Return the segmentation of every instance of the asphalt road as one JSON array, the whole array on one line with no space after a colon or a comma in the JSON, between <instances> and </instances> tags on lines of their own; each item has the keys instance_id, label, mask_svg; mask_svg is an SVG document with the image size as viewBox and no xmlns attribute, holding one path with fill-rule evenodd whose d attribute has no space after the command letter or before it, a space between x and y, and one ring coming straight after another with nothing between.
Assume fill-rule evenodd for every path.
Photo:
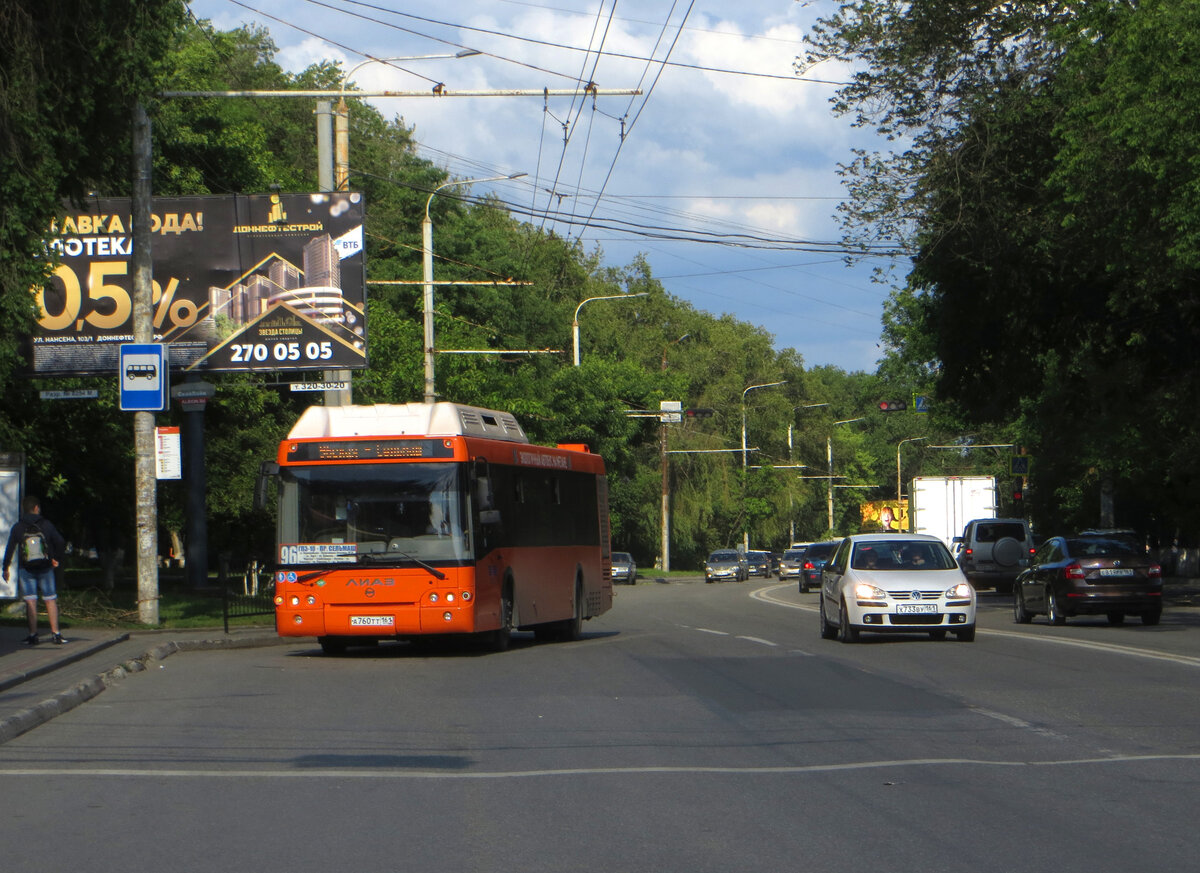
<instances>
[{"instance_id":1,"label":"asphalt road","mask_svg":"<svg viewBox=\"0 0 1200 873\"><path fill-rule=\"evenodd\" d=\"M1194 870L1200 771L1200 609L1169 610L1156 628L1077 620L1063 628L1013 625L1007 603L984 595L976 643L881 636L853 646L819 639L814 595L760 581L748 584L644 584L620 589L612 612L588 623L579 643L539 644L520 634L508 653L393 644L329 659L313 644L177 654L107 689L94 699L0 746L0 795L7 800L0 833L4 870L209 870L614 871L1069 871Z\"/></svg>"}]
</instances>

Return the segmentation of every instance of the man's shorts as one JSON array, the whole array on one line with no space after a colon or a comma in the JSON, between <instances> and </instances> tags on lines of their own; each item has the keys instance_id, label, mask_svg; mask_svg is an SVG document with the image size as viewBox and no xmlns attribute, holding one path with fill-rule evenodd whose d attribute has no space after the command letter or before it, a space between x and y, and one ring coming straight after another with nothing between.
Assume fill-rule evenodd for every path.
<instances>
[{"instance_id":1,"label":"man's shorts","mask_svg":"<svg viewBox=\"0 0 1200 873\"><path fill-rule=\"evenodd\" d=\"M55 576L54 568L52 566L42 570L33 570L23 567L18 568L19 597L26 600L35 599L40 595L43 600L49 600L56 599Z\"/></svg>"}]
</instances>

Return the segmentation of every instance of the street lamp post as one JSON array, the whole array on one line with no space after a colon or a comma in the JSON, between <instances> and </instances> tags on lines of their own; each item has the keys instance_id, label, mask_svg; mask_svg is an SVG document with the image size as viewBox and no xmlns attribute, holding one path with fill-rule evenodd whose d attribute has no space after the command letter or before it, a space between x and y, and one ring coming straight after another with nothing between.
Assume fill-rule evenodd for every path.
<instances>
[{"instance_id":1,"label":"street lamp post","mask_svg":"<svg viewBox=\"0 0 1200 873\"><path fill-rule=\"evenodd\" d=\"M438 186L429 194L422 222L423 262L424 390L424 403L433 404L436 399L434 362L434 327L433 318L434 306L433 283L433 241L430 208L433 197L439 192L450 187L484 182L510 180L523 177L525 173L471 179L453 180Z\"/></svg>"},{"instance_id":2,"label":"street lamp post","mask_svg":"<svg viewBox=\"0 0 1200 873\"><path fill-rule=\"evenodd\" d=\"M907 442L914 441L922 441L928 439L927 437L904 438L897 444L896 461L897 502L898 506L902 498L901 460L900 450L902 445Z\"/></svg>"},{"instance_id":3,"label":"street lamp post","mask_svg":"<svg viewBox=\"0 0 1200 873\"><path fill-rule=\"evenodd\" d=\"M580 366L580 345L579 312L585 304L597 300L604 300L623 299L648 296L649 292L638 292L629 294L607 295L587 298L579 303L574 313L572 325L573 347L573 362L576 367Z\"/></svg>"},{"instance_id":4,"label":"street lamp post","mask_svg":"<svg viewBox=\"0 0 1200 873\"><path fill-rule=\"evenodd\" d=\"M789 545L795 544L795 524L792 492L789 484ZM793 421L789 420L787 435L788 455L789 465L794 464L793 453ZM792 411L793 415L798 410L825 407L829 406L828 402L806 404L793 407Z\"/></svg>"},{"instance_id":5,"label":"street lamp post","mask_svg":"<svg viewBox=\"0 0 1200 873\"><path fill-rule=\"evenodd\" d=\"M787 383L787 379L775 382L750 385L742 391L741 412L741 449L744 483L747 466L747 428L746 405L746 395L752 390L782 385ZM748 551L749 544L748 533L748 526L744 526L743 537L743 551Z\"/></svg>"},{"instance_id":6,"label":"street lamp post","mask_svg":"<svg viewBox=\"0 0 1200 873\"><path fill-rule=\"evenodd\" d=\"M664 416L660 416L661 489L661 568L664 573L670 570L670 521L669 474L667 448L667 424ZM665 372L667 368L667 352L670 347L681 342L690 337L690 333L686 333L664 346L661 361L661 371Z\"/></svg>"},{"instance_id":7,"label":"street lamp post","mask_svg":"<svg viewBox=\"0 0 1200 873\"><path fill-rule=\"evenodd\" d=\"M833 476L832 435L832 429L827 439L828 486L827 497L828 525L829 532L833 532L834 522ZM866 420L860 417L833 422L831 427Z\"/></svg>"}]
</instances>

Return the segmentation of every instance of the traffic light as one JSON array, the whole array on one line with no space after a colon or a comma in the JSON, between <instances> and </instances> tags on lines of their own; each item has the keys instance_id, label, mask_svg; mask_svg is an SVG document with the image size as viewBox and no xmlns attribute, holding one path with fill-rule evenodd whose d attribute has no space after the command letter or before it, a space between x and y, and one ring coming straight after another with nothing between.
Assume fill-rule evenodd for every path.
<instances>
[{"instance_id":1,"label":"traffic light","mask_svg":"<svg viewBox=\"0 0 1200 873\"><path fill-rule=\"evenodd\" d=\"M1022 478L1015 478L1012 484L1012 498L1014 505L1018 508L1023 507L1024 491L1024 482Z\"/></svg>"},{"instance_id":2,"label":"traffic light","mask_svg":"<svg viewBox=\"0 0 1200 873\"><path fill-rule=\"evenodd\" d=\"M686 416L690 419L706 419L711 417L714 413L714 409L710 408L690 408L686 410Z\"/></svg>"},{"instance_id":3,"label":"traffic light","mask_svg":"<svg viewBox=\"0 0 1200 873\"><path fill-rule=\"evenodd\" d=\"M878 405L881 412L895 412L900 411L902 412L907 410L907 401L880 401Z\"/></svg>"}]
</instances>

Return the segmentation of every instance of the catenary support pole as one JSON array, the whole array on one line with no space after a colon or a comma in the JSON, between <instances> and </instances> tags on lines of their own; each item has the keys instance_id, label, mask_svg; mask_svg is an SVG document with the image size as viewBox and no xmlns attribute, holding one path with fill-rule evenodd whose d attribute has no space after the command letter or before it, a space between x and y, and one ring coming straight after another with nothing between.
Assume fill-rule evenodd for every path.
<instances>
[{"instance_id":1,"label":"catenary support pole","mask_svg":"<svg viewBox=\"0 0 1200 873\"><path fill-rule=\"evenodd\" d=\"M155 626L159 624L158 556L155 445L154 433L155 417L152 411L136 411L134 416L136 530L138 619L141 624ZM132 194L133 228L133 285L132 318L134 340L139 343L153 343L152 302L151 202L152 147L150 120L143 105L138 101L133 112L133 190Z\"/></svg>"}]
</instances>

